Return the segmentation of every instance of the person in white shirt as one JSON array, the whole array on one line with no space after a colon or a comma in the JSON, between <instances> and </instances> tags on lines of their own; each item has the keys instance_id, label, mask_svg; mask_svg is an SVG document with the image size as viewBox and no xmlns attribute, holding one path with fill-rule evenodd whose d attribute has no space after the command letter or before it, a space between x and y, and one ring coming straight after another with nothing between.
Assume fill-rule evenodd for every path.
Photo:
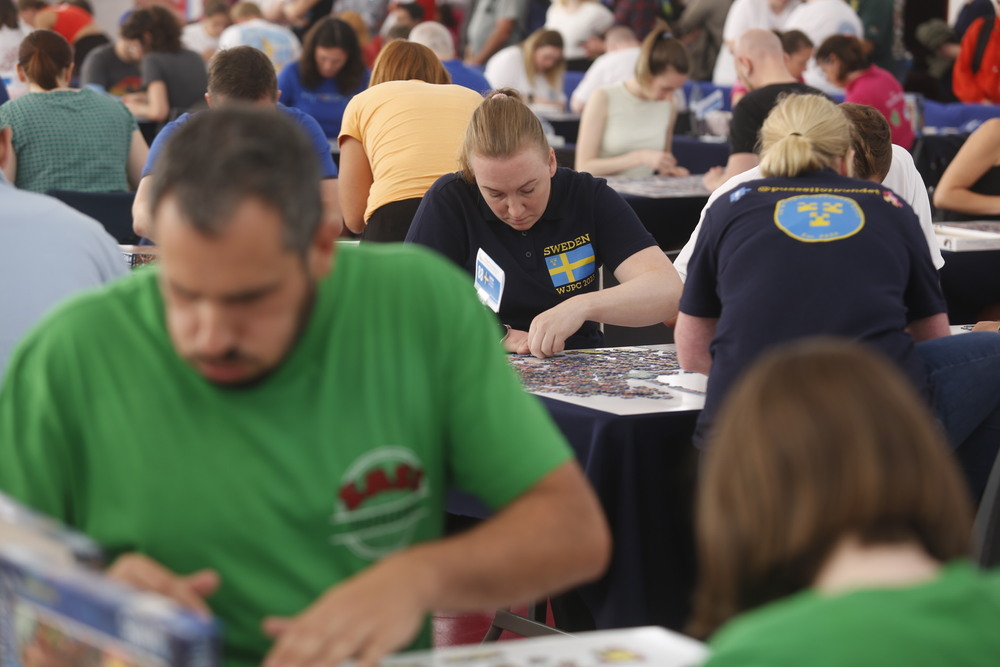
<instances>
[{"instance_id":1,"label":"person in white shirt","mask_svg":"<svg viewBox=\"0 0 1000 667\"><path fill-rule=\"evenodd\" d=\"M595 90L617 83L626 81L633 76L640 51L640 44L633 30L626 26L614 26L605 33L605 53L594 60L571 95L569 105L572 112L581 114L587 100Z\"/></svg>"},{"instance_id":2,"label":"person in white shirt","mask_svg":"<svg viewBox=\"0 0 1000 667\"><path fill-rule=\"evenodd\" d=\"M581 71L586 70L591 61L598 51L594 41L599 42L601 37L612 25L614 21L613 12L596 0L555 0L548 6L544 28L559 31L563 38L565 58L573 63L569 68Z\"/></svg>"},{"instance_id":3,"label":"person in white shirt","mask_svg":"<svg viewBox=\"0 0 1000 667\"><path fill-rule=\"evenodd\" d=\"M256 3L244 1L233 6L230 13L234 24L223 31L219 39L219 50L246 45L251 46L265 53L274 65L279 72L285 65L299 58L301 51L301 42L289 28L272 23L264 19L260 8Z\"/></svg>"},{"instance_id":4,"label":"person in white shirt","mask_svg":"<svg viewBox=\"0 0 1000 667\"><path fill-rule=\"evenodd\" d=\"M650 33L643 41L634 76L627 81L594 91L581 117L574 169L598 176L650 177L656 173L662 176L687 176L687 170L679 166L671 151L673 130L678 110L674 94L686 81L690 63L687 50L679 40L670 36L667 28L660 28Z\"/></svg>"},{"instance_id":5,"label":"person in white shirt","mask_svg":"<svg viewBox=\"0 0 1000 667\"><path fill-rule=\"evenodd\" d=\"M912 208L916 214L928 246L934 267L939 270L945 263L934 232L927 189L908 151L891 143L891 127L879 111L869 106L846 103L840 105L852 126L852 146L855 156L852 166L853 177L878 182L890 189ZM762 178L759 165L734 176L711 194L701 213L701 217L690 238L673 262L682 281L686 281L688 264L691 258L706 212L716 199L736 190L742 183Z\"/></svg>"},{"instance_id":6,"label":"person in white shirt","mask_svg":"<svg viewBox=\"0 0 1000 667\"><path fill-rule=\"evenodd\" d=\"M837 34L854 36L860 39L864 38L863 28L860 18L845 0L805 0L790 13L784 23L783 30L799 30L806 34L814 45L820 45L829 37ZM842 89L828 81L826 77L812 57L804 75L804 82L826 93L843 94Z\"/></svg>"},{"instance_id":7,"label":"person in white shirt","mask_svg":"<svg viewBox=\"0 0 1000 667\"><path fill-rule=\"evenodd\" d=\"M713 81L716 85L731 86L738 82L733 53L736 40L749 29L782 30L790 29L786 26L787 19L800 0L735 0L728 13L723 31L724 46L720 49L713 74Z\"/></svg>"},{"instance_id":8,"label":"person in white shirt","mask_svg":"<svg viewBox=\"0 0 1000 667\"><path fill-rule=\"evenodd\" d=\"M218 48L220 35L230 23L228 6L223 0L214 0L205 5L203 15L200 21L186 25L182 32L181 41L185 48L197 52L208 62L214 54Z\"/></svg>"},{"instance_id":9,"label":"person in white shirt","mask_svg":"<svg viewBox=\"0 0 1000 667\"><path fill-rule=\"evenodd\" d=\"M229 25L229 6L221 0L214 0L205 5L205 11L202 15L200 20L186 25L181 35L181 42L185 48L201 54L207 64L219 49L219 37Z\"/></svg>"},{"instance_id":10,"label":"person in white shirt","mask_svg":"<svg viewBox=\"0 0 1000 667\"><path fill-rule=\"evenodd\" d=\"M20 42L28 32L23 29L18 17L18 11L13 0L0 0L0 78L11 94L15 93L15 87L19 82L16 70ZM26 86L21 85L26 91Z\"/></svg>"},{"instance_id":11,"label":"person in white shirt","mask_svg":"<svg viewBox=\"0 0 1000 667\"><path fill-rule=\"evenodd\" d=\"M533 108L559 111L565 109L564 75L566 67L563 38L559 32L542 28L534 32L520 44L501 49L487 62L484 73L493 89L511 88L520 92Z\"/></svg>"}]
</instances>

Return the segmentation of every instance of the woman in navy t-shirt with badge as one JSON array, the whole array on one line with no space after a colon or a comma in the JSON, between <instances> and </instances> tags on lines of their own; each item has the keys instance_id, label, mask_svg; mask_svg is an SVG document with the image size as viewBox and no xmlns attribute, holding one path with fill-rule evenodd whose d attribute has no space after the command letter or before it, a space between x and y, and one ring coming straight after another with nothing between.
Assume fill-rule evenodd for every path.
<instances>
[{"instance_id":1,"label":"woman in navy t-shirt with badge","mask_svg":"<svg viewBox=\"0 0 1000 667\"><path fill-rule=\"evenodd\" d=\"M681 285L676 271L626 202L600 178L558 167L539 120L512 89L504 89L488 95L471 118L460 158L461 171L441 177L424 196L405 240L435 248L471 274L484 301L496 312L505 329L504 344L507 351L546 357L570 348L599 347L604 340L598 323L626 326L646 326L675 320ZM603 264L621 284L599 290L598 270Z\"/></svg>"},{"instance_id":2,"label":"woman in navy t-shirt with badge","mask_svg":"<svg viewBox=\"0 0 1000 667\"><path fill-rule=\"evenodd\" d=\"M947 308L926 242L915 214L894 192L880 185L848 177L853 163L848 119L829 99L813 95L792 95L779 102L765 121L760 132L762 180L747 181L709 206L689 264L675 335L680 363L687 370L709 374L706 403L699 418L695 444L704 444L716 410L731 385L760 354L773 347L807 336L831 335L862 341L895 363L936 410L976 495L982 492L1000 442L1000 336L989 332L950 336Z\"/></svg>"}]
</instances>

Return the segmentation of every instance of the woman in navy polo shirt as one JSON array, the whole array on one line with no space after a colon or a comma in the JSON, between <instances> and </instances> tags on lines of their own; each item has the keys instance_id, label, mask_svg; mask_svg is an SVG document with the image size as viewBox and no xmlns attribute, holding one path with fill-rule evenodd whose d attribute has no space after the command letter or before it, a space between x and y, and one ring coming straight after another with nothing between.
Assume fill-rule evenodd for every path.
<instances>
[{"instance_id":1,"label":"woman in navy polo shirt","mask_svg":"<svg viewBox=\"0 0 1000 667\"><path fill-rule=\"evenodd\" d=\"M872 182L852 179L850 123L838 107L827 98L815 95L790 95L773 108L760 131L762 179L748 181L710 205L689 263L675 336L679 361L686 370L709 374L705 406L699 416L694 443L703 445L718 407L734 382L760 354L775 346L812 335L833 335L863 342L892 360L936 410L976 497L981 494L1000 444L1000 335L984 332L951 336L945 302L927 244L915 214L894 192Z\"/></svg>"},{"instance_id":2,"label":"woman in navy polo shirt","mask_svg":"<svg viewBox=\"0 0 1000 667\"><path fill-rule=\"evenodd\" d=\"M554 152L548 144L539 120L512 89L503 89L487 97L471 117L459 162L462 171L441 177L424 196L405 240L434 248L476 277L478 286L506 329L504 344L509 352L549 356L568 348L595 347L604 342L598 323L626 326L646 326L675 319L681 284L674 268L626 202L600 179L557 166ZM613 272L620 285L600 291L597 271L602 265Z\"/></svg>"}]
</instances>

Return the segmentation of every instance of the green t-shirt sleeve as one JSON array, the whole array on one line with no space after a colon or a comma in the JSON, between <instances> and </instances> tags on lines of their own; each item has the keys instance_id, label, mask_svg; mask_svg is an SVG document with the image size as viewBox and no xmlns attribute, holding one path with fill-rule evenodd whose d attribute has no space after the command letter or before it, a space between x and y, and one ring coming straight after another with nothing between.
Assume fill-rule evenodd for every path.
<instances>
[{"instance_id":1,"label":"green t-shirt sleeve","mask_svg":"<svg viewBox=\"0 0 1000 667\"><path fill-rule=\"evenodd\" d=\"M451 407L446 418L448 463L452 486L475 495L492 508L500 508L527 490L548 473L573 456L562 435L539 400L523 389L503 350L495 317L476 297L471 277L434 255L430 260L438 266L433 274L436 310L433 318L438 336L438 358L448 361L445 371L446 401Z\"/></svg>"},{"instance_id":2,"label":"green t-shirt sleeve","mask_svg":"<svg viewBox=\"0 0 1000 667\"><path fill-rule=\"evenodd\" d=\"M63 391L72 370L46 359L56 346L45 331L37 329L14 350L0 392L0 491L34 508L68 523L73 524L71 493L73 478L70 472L78 469L82 462L73 459L71 445L74 441L72 424L67 421L67 412L60 407L63 403Z\"/></svg>"}]
</instances>

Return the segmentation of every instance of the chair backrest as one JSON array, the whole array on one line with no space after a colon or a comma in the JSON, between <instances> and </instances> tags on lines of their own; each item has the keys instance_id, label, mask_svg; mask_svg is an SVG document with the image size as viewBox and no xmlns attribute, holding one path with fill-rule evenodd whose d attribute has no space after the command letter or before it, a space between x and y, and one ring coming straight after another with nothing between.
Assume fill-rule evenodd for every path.
<instances>
[{"instance_id":1,"label":"chair backrest","mask_svg":"<svg viewBox=\"0 0 1000 667\"><path fill-rule=\"evenodd\" d=\"M1000 565L1000 455L998 455L993 467L976 516L973 533L974 537L975 560L980 567L991 568Z\"/></svg>"},{"instance_id":2,"label":"chair backrest","mask_svg":"<svg viewBox=\"0 0 1000 667\"><path fill-rule=\"evenodd\" d=\"M135 196L134 192L112 192L102 193L61 190L51 190L45 193L60 200L68 205L100 222L108 232L120 244L133 245L139 243L139 238L133 230L132 206Z\"/></svg>"}]
</instances>

